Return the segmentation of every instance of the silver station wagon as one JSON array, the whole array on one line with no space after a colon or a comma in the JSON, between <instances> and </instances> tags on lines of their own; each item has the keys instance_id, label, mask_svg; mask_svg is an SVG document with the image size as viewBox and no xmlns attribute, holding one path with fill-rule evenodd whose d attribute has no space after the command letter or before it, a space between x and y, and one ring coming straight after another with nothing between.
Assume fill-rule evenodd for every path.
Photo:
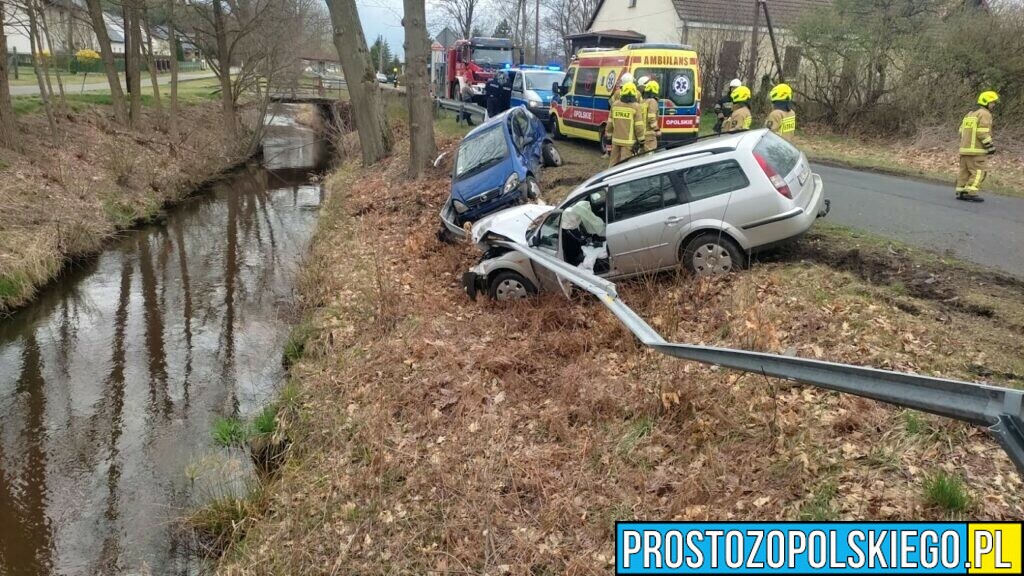
<instances>
[{"instance_id":1,"label":"silver station wagon","mask_svg":"<svg viewBox=\"0 0 1024 576\"><path fill-rule=\"evenodd\" d=\"M498 300L525 297L551 286L538 280L546 275L523 253L499 245L493 240L508 240L541 251L611 280L681 266L697 275L721 274L746 265L752 253L797 237L807 231L817 218L828 213L821 176L812 173L805 155L781 138L764 129L700 139L697 143L636 157L598 174L581 184L557 207L530 205L513 207L480 220L473 226L472 237L485 253L482 260L462 277L464 286L471 297L484 290Z\"/></svg>"}]
</instances>

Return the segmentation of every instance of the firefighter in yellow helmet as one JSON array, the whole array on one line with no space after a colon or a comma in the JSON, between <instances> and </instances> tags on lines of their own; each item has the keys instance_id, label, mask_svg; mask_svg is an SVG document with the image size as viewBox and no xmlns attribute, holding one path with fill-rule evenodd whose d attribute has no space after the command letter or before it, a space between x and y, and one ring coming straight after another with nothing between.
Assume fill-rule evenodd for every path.
<instances>
[{"instance_id":1,"label":"firefighter in yellow helmet","mask_svg":"<svg viewBox=\"0 0 1024 576\"><path fill-rule=\"evenodd\" d=\"M730 98L733 104L733 111L723 124L722 131L725 133L742 131L751 129L752 121L751 113L748 106L751 96L751 92L749 88L742 85L733 89L730 94Z\"/></svg>"},{"instance_id":2,"label":"firefighter in yellow helmet","mask_svg":"<svg viewBox=\"0 0 1024 576\"><path fill-rule=\"evenodd\" d=\"M773 88L770 93L773 109L766 119L766 128L790 142L796 129L796 116L791 105L793 90L788 84L780 83Z\"/></svg>"},{"instance_id":3,"label":"firefighter in yellow helmet","mask_svg":"<svg viewBox=\"0 0 1024 576\"><path fill-rule=\"evenodd\" d=\"M978 202L984 201L979 195L980 187L987 175L987 156L995 152L992 134L992 111L999 100L999 95L993 91L984 91L979 96L977 101L979 108L967 114L963 119L960 128L960 168L955 189L956 197L962 200Z\"/></svg>"},{"instance_id":4,"label":"firefighter in yellow helmet","mask_svg":"<svg viewBox=\"0 0 1024 576\"><path fill-rule=\"evenodd\" d=\"M639 142L644 141L646 124L644 111L642 105L638 102L639 92L634 83L629 82L622 85L619 98L612 107L610 117L606 125L606 134L611 140L612 145L609 166L610 167L632 156L634 147Z\"/></svg>"},{"instance_id":5,"label":"firefighter in yellow helmet","mask_svg":"<svg viewBox=\"0 0 1024 576\"><path fill-rule=\"evenodd\" d=\"M646 124L645 135L643 146L644 151L651 151L656 149L658 145L658 138L661 136L659 114L659 102L660 86L658 82L645 76L639 80L640 88L643 94L643 107L645 114L645 120Z\"/></svg>"}]
</instances>

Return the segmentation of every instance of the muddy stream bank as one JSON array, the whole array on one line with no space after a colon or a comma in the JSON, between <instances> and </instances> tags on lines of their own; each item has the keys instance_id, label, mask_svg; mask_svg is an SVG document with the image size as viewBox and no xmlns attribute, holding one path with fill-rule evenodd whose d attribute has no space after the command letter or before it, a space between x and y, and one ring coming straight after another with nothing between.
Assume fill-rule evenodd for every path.
<instances>
[{"instance_id":1,"label":"muddy stream bank","mask_svg":"<svg viewBox=\"0 0 1024 576\"><path fill-rule=\"evenodd\" d=\"M313 175L328 158L317 131L294 120L305 115L298 106L282 105L265 135L263 160L241 169L170 211L163 222L129 232L98 256L64 274L30 305L0 323L0 574L193 574L202 569L177 521L195 505L237 484L248 468L243 455L232 458L213 445L210 426L222 415L248 416L260 411L284 382L281 353L293 316L294 284L324 196Z\"/></svg>"}]
</instances>

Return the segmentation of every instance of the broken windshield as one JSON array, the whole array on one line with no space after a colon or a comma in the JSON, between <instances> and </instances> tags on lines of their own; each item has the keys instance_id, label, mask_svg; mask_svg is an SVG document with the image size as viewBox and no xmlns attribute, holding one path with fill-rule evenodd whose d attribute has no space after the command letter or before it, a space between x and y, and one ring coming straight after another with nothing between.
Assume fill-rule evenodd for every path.
<instances>
[{"instance_id":1,"label":"broken windshield","mask_svg":"<svg viewBox=\"0 0 1024 576\"><path fill-rule=\"evenodd\" d=\"M459 178L473 172L480 170L505 158L507 151L506 139L503 132L504 124L499 122L484 132L466 141L460 146L457 157L455 177Z\"/></svg>"}]
</instances>

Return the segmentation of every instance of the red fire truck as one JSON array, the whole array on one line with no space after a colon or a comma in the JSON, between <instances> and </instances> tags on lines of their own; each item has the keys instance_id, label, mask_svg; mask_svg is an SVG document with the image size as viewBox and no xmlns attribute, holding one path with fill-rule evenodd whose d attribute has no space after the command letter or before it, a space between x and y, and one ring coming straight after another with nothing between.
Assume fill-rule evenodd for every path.
<instances>
[{"instance_id":1,"label":"red fire truck","mask_svg":"<svg viewBox=\"0 0 1024 576\"><path fill-rule=\"evenodd\" d=\"M511 39L501 38L474 37L468 40L458 40L448 52L447 59L447 80L446 97L460 101L463 87L468 84L473 94L472 102L479 104L485 104L484 85L498 70L512 65L514 47Z\"/></svg>"}]
</instances>

